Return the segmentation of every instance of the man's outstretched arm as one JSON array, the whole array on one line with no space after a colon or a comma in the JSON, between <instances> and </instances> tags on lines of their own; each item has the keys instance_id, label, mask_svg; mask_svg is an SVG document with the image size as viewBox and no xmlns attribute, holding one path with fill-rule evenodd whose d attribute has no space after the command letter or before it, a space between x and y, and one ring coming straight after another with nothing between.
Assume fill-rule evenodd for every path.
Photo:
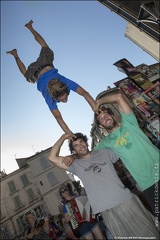
<instances>
[{"instance_id":1,"label":"man's outstretched arm","mask_svg":"<svg viewBox=\"0 0 160 240\"><path fill-rule=\"evenodd\" d=\"M69 166L65 165L64 161L65 157L61 156L59 156L59 153L61 148L63 144L66 139L69 139L70 135L71 134L63 134L55 144L54 144L48 157L49 162L50 161L60 168L67 170L69 168L67 167Z\"/></svg>"},{"instance_id":2,"label":"man's outstretched arm","mask_svg":"<svg viewBox=\"0 0 160 240\"><path fill-rule=\"evenodd\" d=\"M124 112L122 113L129 114L131 111L131 109L125 97L122 93L119 93L115 94L111 94L107 96L101 98L96 101L98 106L100 107L100 105L109 103L111 104L113 103L117 103L119 111Z\"/></svg>"},{"instance_id":3,"label":"man's outstretched arm","mask_svg":"<svg viewBox=\"0 0 160 240\"><path fill-rule=\"evenodd\" d=\"M54 109L56 110L51 110L52 113L58 123L62 129L66 134L70 134L72 138L74 136L72 132L64 121L60 112L58 109Z\"/></svg>"},{"instance_id":4,"label":"man's outstretched arm","mask_svg":"<svg viewBox=\"0 0 160 240\"><path fill-rule=\"evenodd\" d=\"M80 86L77 88L77 93L85 98L85 99L88 103L92 109L93 111L97 111L98 110L96 101L95 101L89 93L84 89Z\"/></svg>"}]
</instances>

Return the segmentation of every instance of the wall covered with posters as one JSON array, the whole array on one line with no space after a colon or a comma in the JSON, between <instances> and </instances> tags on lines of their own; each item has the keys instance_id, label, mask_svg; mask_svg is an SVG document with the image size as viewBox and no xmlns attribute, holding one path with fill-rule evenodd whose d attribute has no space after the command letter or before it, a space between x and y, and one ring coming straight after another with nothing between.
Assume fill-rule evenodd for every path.
<instances>
[{"instance_id":1,"label":"wall covered with posters","mask_svg":"<svg viewBox=\"0 0 160 240\"><path fill-rule=\"evenodd\" d=\"M119 69L118 70L128 75L126 77L114 83L115 88L109 88L103 92L99 93L96 99L97 100L105 96L108 96L119 92L123 92L138 121L140 127L152 142L156 146L160 149L160 129L159 125L160 115L160 97L159 99L160 91L160 64L158 63L149 66L143 63L135 67L126 59L124 58L113 64ZM118 174L123 183L124 175L126 180L125 179L124 185L132 190L138 187L138 186L133 178L125 167L120 159L115 165ZM90 134L92 139L91 148L93 149L99 142L104 136L109 135L105 128L99 128L95 119L95 114ZM112 111L117 122L121 122L121 116L116 105L117 104L111 104L105 103L104 106L111 108ZM121 168L118 167L121 166Z\"/></svg>"},{"instance_id":2,"label":"wall covered with posters","mask_svg":"<svg viewBox=\"0 0 160 240\"><path fill-rule=\"evenodd\" d=\"M115 86L122 90L122 91L130 101L132 101L137 109L140 110L141 114L144 115L145 125L143 129L153 143L159 147L160 143L160 132L159 128L160 108L160 98L159 100L160 92L160 64L158 63L149 66L143 63L135 67L126 59L122 59L113 64L120 70L126 73L127 77L118 81L114 83Z\"/></svg>"},{"instance_id":3,"label":"wall covered with posters","mask_svg":"<svg viewBox=\"0 0 160 240\"><path fill-rule=\"evenodd\" d=\"M123 58L112 65L115 65L119 71L123 72L128 76L116 82L114 82L115 88L110 88L107 90L102 92L98 95L96 99L98 99L106 95L122 91L126 97L136 116L138 121L141 128L154 144L160 149L160 128L159 124L160 116L160 66L159 62L149 66L143 63L135 67L130 63L127 59ZM92 125L91 133L92 141L92 149L104 135L108 135L106 131L98 128L95 123L95 118ZM116 104L109 104L113 111L116 117L119 121L120 116L116 107Z\"/></svg>"}]
</instances>

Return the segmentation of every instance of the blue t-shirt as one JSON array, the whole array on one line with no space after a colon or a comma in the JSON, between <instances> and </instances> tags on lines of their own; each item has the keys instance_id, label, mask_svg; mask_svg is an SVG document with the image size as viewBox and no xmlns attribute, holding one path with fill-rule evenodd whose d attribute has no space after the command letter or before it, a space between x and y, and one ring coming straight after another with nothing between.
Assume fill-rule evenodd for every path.
<instances>
[{"instance_id":1,"label":"blue t-shirt","mask_svg":"<svg viewBox=\"0 0 160 240\"><path fill-rule=\"evenodd\" d=\"M46 102L50 110L54 110L58 108L57 105L58 100L54 99L50 96L48 92L47 87L49 81L54 78L58 78L60 82L62 82L66 84L68 93L70 93L70 89L71 90L75 92L76 92L79 85L73 81L67 78L66 78L58 73L58 69L54 68L52 68L52 69L42 74L37 81L37 88L42 94L45 99Z\"/></svg>"}]
</instances>

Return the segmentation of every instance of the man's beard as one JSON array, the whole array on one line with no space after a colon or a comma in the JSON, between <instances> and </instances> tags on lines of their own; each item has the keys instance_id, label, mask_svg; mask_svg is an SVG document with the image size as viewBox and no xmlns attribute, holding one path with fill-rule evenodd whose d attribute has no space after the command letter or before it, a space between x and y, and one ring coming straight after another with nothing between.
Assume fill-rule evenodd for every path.
<instances>
[{"instance_id":1,"label":"man's beard","mask_svg":"<svg viewBox=\"0 0 160 240\"><path fill-rule=\"evenodd\" d=\"M88 156L89 150L88 148L85 152L81 153L79 153L80 158L81 157L85 157L87 154Z\"/></svg>"},{"instance_id":2,"label":"man's beard","mask_svg":"<svg viewBox=\"0 0 160 240\"><path fill-rule=\"evenodd\" d=\"M115 119L113 117L113 121L112 125L108 126L104 126L105 129L109 131L116 127L117 125L117 123Z\"/></svg>"}]
</instances>

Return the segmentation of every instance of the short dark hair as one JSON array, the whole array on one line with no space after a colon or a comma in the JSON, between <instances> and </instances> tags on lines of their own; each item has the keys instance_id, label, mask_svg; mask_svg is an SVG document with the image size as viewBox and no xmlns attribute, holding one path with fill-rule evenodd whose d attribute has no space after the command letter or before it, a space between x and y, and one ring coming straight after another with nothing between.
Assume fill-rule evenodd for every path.
<instances>
[{"instance_id":1,"label":"short dark hair","mask_svg":"<svg viewBox=\"0 0 160 240\"><path fill-rule=\"evenodd\" d=\"M77 140L78 139L83 139L84 142L87 143L88 139L86 135L84 135L81 133L75 133L74 135L76 136L73 138L74 139L70 141L69 144L69 149L72 154L74 149L73 148L73 142Z\"/></svg>"}]
</instances>

